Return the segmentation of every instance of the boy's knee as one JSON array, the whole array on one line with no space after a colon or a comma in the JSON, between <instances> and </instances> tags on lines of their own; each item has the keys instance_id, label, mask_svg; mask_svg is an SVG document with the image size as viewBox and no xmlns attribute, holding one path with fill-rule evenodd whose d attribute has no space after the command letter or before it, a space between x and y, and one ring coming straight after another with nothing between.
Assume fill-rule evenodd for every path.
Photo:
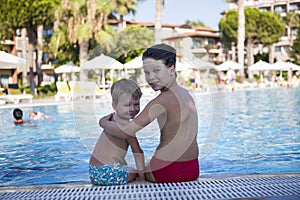
<instances>
[{"instance_id":1,"label":"boy's knee","mask_svg":"<svg viewBox=\"0 0 300 200\"><path fill-rule=\"evenodd\" d=\"M151 171L150 172L146 172L145 175L146 182L147 181L152 182L156 182L156 181Z\"/></svg>"},{"instance_id":2,"label":"boy's knee","mask_svg":"<svg viewBox=\"0 0 300 200\"><path fill-rule=\"evenodd\" d=\"M129 173L128 176L128 183L133 181L136 180L137 174L135 173Z\"/></svg>"}]
</instances>

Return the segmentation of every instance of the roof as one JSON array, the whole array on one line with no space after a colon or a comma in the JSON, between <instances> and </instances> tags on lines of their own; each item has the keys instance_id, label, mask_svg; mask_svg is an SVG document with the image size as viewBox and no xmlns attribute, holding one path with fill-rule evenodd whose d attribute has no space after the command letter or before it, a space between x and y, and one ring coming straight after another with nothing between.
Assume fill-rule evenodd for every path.
<instances>
[{"instance_id":1,"label":"roof","mask_svg":"<svg viewBox=\"0 0 300 200\"><path fill-rule=\"evenodd\" d=\"M193 26L186 24L161 24L162 27L169 28L181 28L192 29L198 31L208 31L216 33L219 32L218 30L210 28L211 27L197 26ZM126 23L127 24L141 26L151 27L155 27L155 23L153 22L137 22L133 20L124 20ZM119 20L113 19L111 19L107 22L113 25L115 25L119 23Z\"/></svg>"},{"instance_id":2,"label":"roof","mask_svg":"<svg viewBox=\"0 0 300 200\"><path fill-rule=\"evenodd\" d=\"M162 39L165 40L170 40L183 38L190 37L207 37L216 38L220 38L220 36L218 34L214 33L210 33L204 32L206 33L197 32L194 32L190 33L186 33L180 34L173 36L165 38Z\"/></svg>"}]
</instances>

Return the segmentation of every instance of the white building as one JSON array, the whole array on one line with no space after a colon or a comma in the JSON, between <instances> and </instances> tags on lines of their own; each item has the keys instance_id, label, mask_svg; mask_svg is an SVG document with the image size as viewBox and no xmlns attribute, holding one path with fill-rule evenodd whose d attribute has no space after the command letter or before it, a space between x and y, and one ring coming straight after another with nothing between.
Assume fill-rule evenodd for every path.
<instances>
[{"instance_id":1,"label":"white building","mask_svg":"<svg viewBox=\"0 0 300 200\"><path fill-rule=\"evenodd\" d=\"M162 43L166 43L176 48L178 58L183 57L187 59L191 59L195 57L202 59L202 60L217 64L224 62L225 60L221 46L220 40L219 31L208 27L196 26L192 26L185 24L162 24L161 27L160 36ZM153 22L139 22L128 20L127 19L123 25L126 26L135 25L145 27L149 29L154 31L155 23ZM117 27L119 21L115 20L109 20L109 23Z\"/></svg>"},{"instance_id":2,"label":"white building","mask_svg":"<svg viewBox=\"0 0 300 200\"><path fill-rule=\"evenodd\" d=\"M257 8L262 11L268 11L281 13L279 14L284 17L289 12L295 12L300 15L300 0L244 0L244 6L247 7L253 7ZM285 61L289 59L290 48L292 44L292 42L296 37L297 31L296 27L290 27L286 26L285 36L281 37L279 42L274 45L275 47L274 52L275 50L275 56L276 60L278 60ZM229 8L232 9L237 9L237 4L235 3L229 3ZM255 49L256 52L260 51L267 52L267 48L262 49L261 45L257 49Z\"/></svg>"}]
</instances>

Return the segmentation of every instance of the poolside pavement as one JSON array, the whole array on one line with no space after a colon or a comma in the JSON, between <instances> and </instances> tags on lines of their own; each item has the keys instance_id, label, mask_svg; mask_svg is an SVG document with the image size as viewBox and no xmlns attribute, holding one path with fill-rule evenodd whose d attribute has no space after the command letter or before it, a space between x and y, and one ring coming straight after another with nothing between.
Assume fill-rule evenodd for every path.
<instances>
[{"instance_id":1,"label":"poolside pavement","mask_svg":"<svg viewBox=\"0 0 300 200\"><path fill-rule=\"evenodd\" d=\"M104 199L102 200L118 199L159 200L157 199L174 200L184 199L203 200L231 199L250 200L293 200L300 199L300 173L290 174L285 174L279 173L277 174L264 174L248 175L232 177L220 177L204 178L200 177L197 181L174 183L162 183L134 182L126 185L112 186L93 186L89 184L83 185L61 185L18 187L10 187L0 188L0 200L15 199L13 200L24 199Z\"/></svg>"}]
</instances>

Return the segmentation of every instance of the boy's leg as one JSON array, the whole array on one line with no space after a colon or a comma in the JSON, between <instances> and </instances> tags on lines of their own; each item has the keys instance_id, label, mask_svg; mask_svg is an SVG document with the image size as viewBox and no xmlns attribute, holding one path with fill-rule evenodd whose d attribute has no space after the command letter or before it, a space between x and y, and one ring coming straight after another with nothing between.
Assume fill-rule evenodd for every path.
<instances>
[{"instance_id":1,"label":"boy's leg","mask_svg":"<svg viewBox=\"0 0 300 200\"><path fill-rule=\"evenodd\" d=\"M156 181L152 173L151 168L149 163L146 167L145 179L150 182L156 182Z\"/></svg>"},{"instance_id":2,"label":"boy's leg","mask_svg":"<svg viewBox=\"0 0 300 200\"><path fill-rule=\"evenodd\" d=\"M128 167L128 173L129 171L128 178L128 183L131 182L135 180L137 176L137 172L136 169L132 168L133 167Z\"/></svg>"}]
</instances>

